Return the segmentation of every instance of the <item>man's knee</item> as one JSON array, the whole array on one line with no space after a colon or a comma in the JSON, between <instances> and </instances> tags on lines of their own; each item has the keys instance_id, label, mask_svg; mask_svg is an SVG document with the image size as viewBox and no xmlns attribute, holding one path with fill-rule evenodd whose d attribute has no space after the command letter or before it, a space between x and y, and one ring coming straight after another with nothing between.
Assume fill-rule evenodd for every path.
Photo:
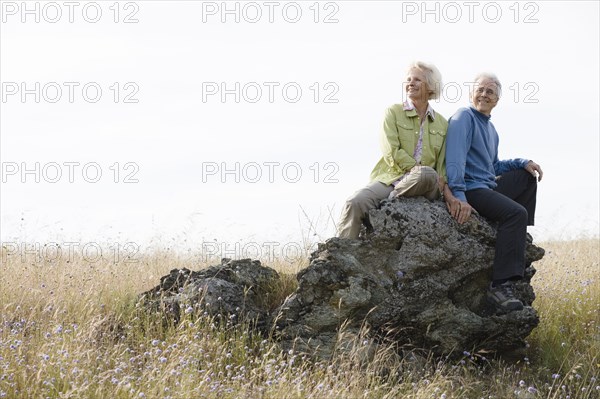
<instances>
[{"instance_id":1,"label":"man's knee","mask_svg":"<svg viewBox=\"0 0 600 399\"><path fill-rule=\"evenodd\" d=\"M517 203L515 203L511 210L509 214L509 218L520 224L522 224L526 226L528 221L528 213L525 207Z\"/></svg>"},{"instance_id":2,"label":"man's knee","mask_svg":"<svg viewBox=\"0 0 600 399\"><path fill-rule=\"evenodd\" d=\"M518 169L514 171L518 176L519 178L516 180L522 182L528 187L533 186L537 186L537 178L526 170L524 169Z\"/></svg>"}]
</instances>

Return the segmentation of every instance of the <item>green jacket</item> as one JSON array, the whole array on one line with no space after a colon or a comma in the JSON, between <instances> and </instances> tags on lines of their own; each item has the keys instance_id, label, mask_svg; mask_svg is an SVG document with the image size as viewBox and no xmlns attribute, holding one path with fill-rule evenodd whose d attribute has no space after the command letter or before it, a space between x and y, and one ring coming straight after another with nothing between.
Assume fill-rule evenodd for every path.
<instances>
[{"instance_id":1,"label":"green jacket","mask_svg":"<svg viewBox=\"0 0 600 399\"><path fill-rule=\"evenodd\" d=\"M376 165L370 175L371 181L378 181L389 185L411 169L416 163L413 154L419 138L420 124L416 110L405 110L405 104L396 104L387 109L381 136L381 145L383 156ZM421 165L432 167L446 181L445 155L446 137L448 122L443 116L434 111L434 117L428 116L425 122L422 148Z\"/></svg>"}]
</instances>

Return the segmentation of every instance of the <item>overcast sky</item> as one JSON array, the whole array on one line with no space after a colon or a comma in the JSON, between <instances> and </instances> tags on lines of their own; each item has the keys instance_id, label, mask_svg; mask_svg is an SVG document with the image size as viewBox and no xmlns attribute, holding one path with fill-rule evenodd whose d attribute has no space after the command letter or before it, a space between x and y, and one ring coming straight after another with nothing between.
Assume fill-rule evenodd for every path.
<instances>
[{"instance_id":1,"label":"overcast sky","mask_svg":"<svg viewBox=\"0 0 600 399\"><path fill-rule=\"evenodd\" d=\"M537 226L530 230L537 240L566 239L599 234L599 5L598 1L472 2L344 1L324 2L210 2L194 1L70 2L1 1L0 76L2 87L0 132L1 184L1 239L6 242L96 242L139 245L175 245L183 249L212 245L229 250L247 243L300 246L333 236L343 200L367 183L370 172L380 156L379 139L385 108L404 99L402 85L407 64L414 59L434 63L443 74L443 97L432 106L448 119L459 107L468 106L468 88L476 72L494 71L503 83L503 95L491 118L500 135L500 158L531 158L541 165L545 174L538 190Z\"/></svg>"}]
</instances>

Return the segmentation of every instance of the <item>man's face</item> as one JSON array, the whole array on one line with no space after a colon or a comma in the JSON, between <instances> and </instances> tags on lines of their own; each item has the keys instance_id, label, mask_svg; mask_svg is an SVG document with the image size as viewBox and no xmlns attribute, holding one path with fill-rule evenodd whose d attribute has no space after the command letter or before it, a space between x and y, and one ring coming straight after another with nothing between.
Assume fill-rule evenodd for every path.
<instances>
[{"instance_id":1,"label":"man's face","mask_svg":"<svg viewBox=\"0 0 600 399\"><path fill-rule=\"evenodd\" d=\"M415 68L413 68L408 71L406 78L406 87L405 87L408 97L413 101L422 101L427 102L429 98L429 90L424 72Z\"/></svg>"},{"instance_id":2,"label":"man's face","mask_svg":"<svg viewBox=\"0 0 600 399\"><path fill-rule=\"evenodd\" d=\"M496 106L499 99L497 86L490 78L480 78L476 83L471 96L471 100L474 107L476 109L480 112L486 115L491 115L491 110Z\"/></svg>"}]
</instances>

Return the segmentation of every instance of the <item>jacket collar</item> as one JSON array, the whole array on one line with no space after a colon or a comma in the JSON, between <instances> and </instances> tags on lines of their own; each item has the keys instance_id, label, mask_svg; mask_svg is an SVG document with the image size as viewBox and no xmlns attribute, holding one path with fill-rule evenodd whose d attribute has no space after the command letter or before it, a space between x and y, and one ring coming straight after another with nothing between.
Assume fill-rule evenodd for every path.
<instances>
[{"instance_id":1,"label":"jacket collar","mask_svg":"<svg viewBox=\"0 0 600 399\"><path fill-rule=\"evenodd\" d=\"M406 114L409 116L417 116L417 114L416 109L414 105L410 100L411 99L407 99L403 104L403 109L406 111L413 111ZM431 106L429 103L426 111L426 115L428 115L431 119L433 122L435 119L435 112Z\"/></svg>"}]
</instances>

